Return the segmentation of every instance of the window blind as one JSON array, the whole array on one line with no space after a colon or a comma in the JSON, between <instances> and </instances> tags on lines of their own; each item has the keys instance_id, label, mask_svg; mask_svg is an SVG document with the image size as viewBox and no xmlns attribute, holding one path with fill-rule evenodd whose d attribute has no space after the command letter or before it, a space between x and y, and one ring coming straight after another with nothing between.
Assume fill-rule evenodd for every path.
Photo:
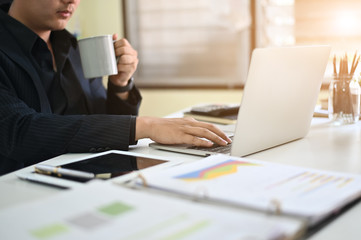
<instances>
[{"instance_id":1,"label":"window blind","mask_svg":"<svg viewBox=\"0 0 361 240\"><path fill-rule=\"evenodd\" d=\"M136 77L138 86L176 87L193 86L223 86L230 87L242 85L245 81L248 69L250 53L250 38L251 22L249 0L129 0L125 2L126 30L126 36L137 50L139 55L139 63Z\"/></svg>"}]
</instances>

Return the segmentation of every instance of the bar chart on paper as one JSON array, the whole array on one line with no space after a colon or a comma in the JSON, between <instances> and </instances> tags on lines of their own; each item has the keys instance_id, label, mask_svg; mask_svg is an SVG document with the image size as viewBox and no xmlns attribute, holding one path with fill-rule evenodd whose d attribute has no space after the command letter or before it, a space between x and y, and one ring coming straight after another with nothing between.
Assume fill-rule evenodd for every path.
<instances>
[{"instance_id":1,"label":"bar chart on paper","mask_svg":"<svg viewBox=\"0 0 361 240\"><path fill-rule=\"evenodd\" d=\"M278 190L285 191L296 194L297 197L306 197L307 194L318 193L322 190L325 194L329 192L333 194L335 190L339 189L341 190L353 181L354 181L354 177L336 176L329 174L325 174L317 173L310 171L303 171L290 177L283 179L278 182L273 183L265 187L266 191Z\"/></svg>"},{"instance_id":2,"label":"bar chart on paper","mask_svg":"<svg viewBox=\"0 0 361 240\"><path fill-rule=\"evenodd\" d=\"M339 176L335 176L331 174L326 174L313 171L308 171L293 169L297 171L291 171L287 174L276 175L271 178L267 174L258 174L258 185L253 185L257 182L252 180L252 183L254 190L261 191L265 193L269 192L271 195L275 195L287 197L295 197L300 198L305 197L309 194L316 193L322 190L324 195L330 192L333 194L335 190L344 188L354 180L354 177ZM242 173L238 180L245 178L250 175L251 169L246 167L260 167L251 172L253 173L259 170L260 173L264 170L265 165L258 163L254 163L243 161L238 161L230 159L211 166L176 176L173 178L188 181L205 181L223 177L234 174L236 175L231 178L235 178ZM265 177L263 180L261 176ZM235 181L239 183L242 181Z\"/></svg>"},{"instance_id":3,"label":"bar chart on paper","mask_svg":"<svg viewBox=\"0 0 361 240\"><path fill-rule=\"evenodd\" d=\"M230 157L225 155L215 155L193 163L182 165L169 169L157 175L153 174L145 175L148 184L155 187L188 195L198 195L228 203L237 204L247 207L269 211L276 202L282 213L289 214L315 219L311 222L321 219L335 210L343 206L349 201L361 195L361 175L356 175L302 168L298 167L254 160ZM196 193L201 190L203 193Z\"/></svg>"},{"instance_id":4,"label":"bar chart on paper","mask_svg":"<svg viewBox=\"0 0 361 240\"><path fill-rule=\"evenodd\" d=\"M178 176L174 178L190 181L208 180L212 179L230 174L236 173L237 172L237 168L241 166L256 166L257 164L250 163L246 162L230 160L226 161L218 164L207 168L188 173Z\"/></svg>"}]
</instances>

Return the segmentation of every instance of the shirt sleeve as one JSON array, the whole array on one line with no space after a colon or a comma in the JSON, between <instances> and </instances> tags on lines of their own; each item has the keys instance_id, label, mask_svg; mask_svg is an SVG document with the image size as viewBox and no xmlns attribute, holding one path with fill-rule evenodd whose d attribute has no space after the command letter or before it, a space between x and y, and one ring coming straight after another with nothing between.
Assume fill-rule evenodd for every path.
<instances>
[{"instance_id":1,"label":"shirt sleeve","mask_svg":"<svg viewBox=\"0 0 361 240\"><path fill-rule=\"evenodd\" d=\"M129 141L129 145L136 145L137 143L136 139L135 141L136 125L136 117L134 116L132 116L130 120L130 130Z\"/></svg>"},{"instance_id":2,"label":"shirt sleeve","mask_svg":"<svg viewBox=\"0 0 361 240\"><path fill-rule=\"evenodd\" d=\"M134 86L129 92L129 95L127 100L123 100L117 96L111 84L108 84L107 97L107 113L109 114L113 114L130 115L137 116L139 112L139 108L141 103L142 98L140 93L138 89Z\"/></svg>"}]
</instances>

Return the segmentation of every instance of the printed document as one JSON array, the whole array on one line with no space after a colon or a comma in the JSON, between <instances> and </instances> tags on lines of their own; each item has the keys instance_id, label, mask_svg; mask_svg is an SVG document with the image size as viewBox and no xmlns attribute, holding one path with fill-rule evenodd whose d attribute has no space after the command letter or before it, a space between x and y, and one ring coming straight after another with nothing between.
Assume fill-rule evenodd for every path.
<instances>
[{"instance_id":1,"label":"printed document","mask_svg":"<svg viewBox=\"0 0 361 240\"><path fill-rule=\"evenodd\" d=\"M353 200L361 196L361 175L349 174L298 167L248 159L232 157L224 155L214 155L192 163L180 165L155 173L143 174L149 186L190 195L239 205L264 211L298 216L307 218L310 225L316 223Z\"/></svg>"}]
</instances>

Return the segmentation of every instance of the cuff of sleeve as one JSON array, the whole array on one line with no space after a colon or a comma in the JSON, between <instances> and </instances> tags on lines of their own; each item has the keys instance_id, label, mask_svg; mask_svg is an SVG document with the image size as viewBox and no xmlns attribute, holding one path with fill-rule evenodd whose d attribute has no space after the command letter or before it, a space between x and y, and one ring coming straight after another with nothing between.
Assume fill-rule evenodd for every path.
<instances>
[{"instance_id":1,"label":"cuff of sleeve","mask_svg":"<svg viewBox=\"0 0 361 240\"><path fill-rule=\"evenodd\" d=\"M136 124L136 117L134 116L132 116L130 120L130 130L129 141L129 145L136 145L137 143L136 139L135 141Z\"/></svg>"},{"instance_id":2,"label":"cuff of sleeve","mask_svg":"<svg viewBox=\"0 0 361 240\"><path fill-rule=\"evenodd\" d=\"M132 76L128 81L127 85L122 87L114 85L109 79L108 84L108 85L112 90L112 91L116 93L120 93L129 92L134 86L134 79Z\"/></svg>"}]
</instances>

